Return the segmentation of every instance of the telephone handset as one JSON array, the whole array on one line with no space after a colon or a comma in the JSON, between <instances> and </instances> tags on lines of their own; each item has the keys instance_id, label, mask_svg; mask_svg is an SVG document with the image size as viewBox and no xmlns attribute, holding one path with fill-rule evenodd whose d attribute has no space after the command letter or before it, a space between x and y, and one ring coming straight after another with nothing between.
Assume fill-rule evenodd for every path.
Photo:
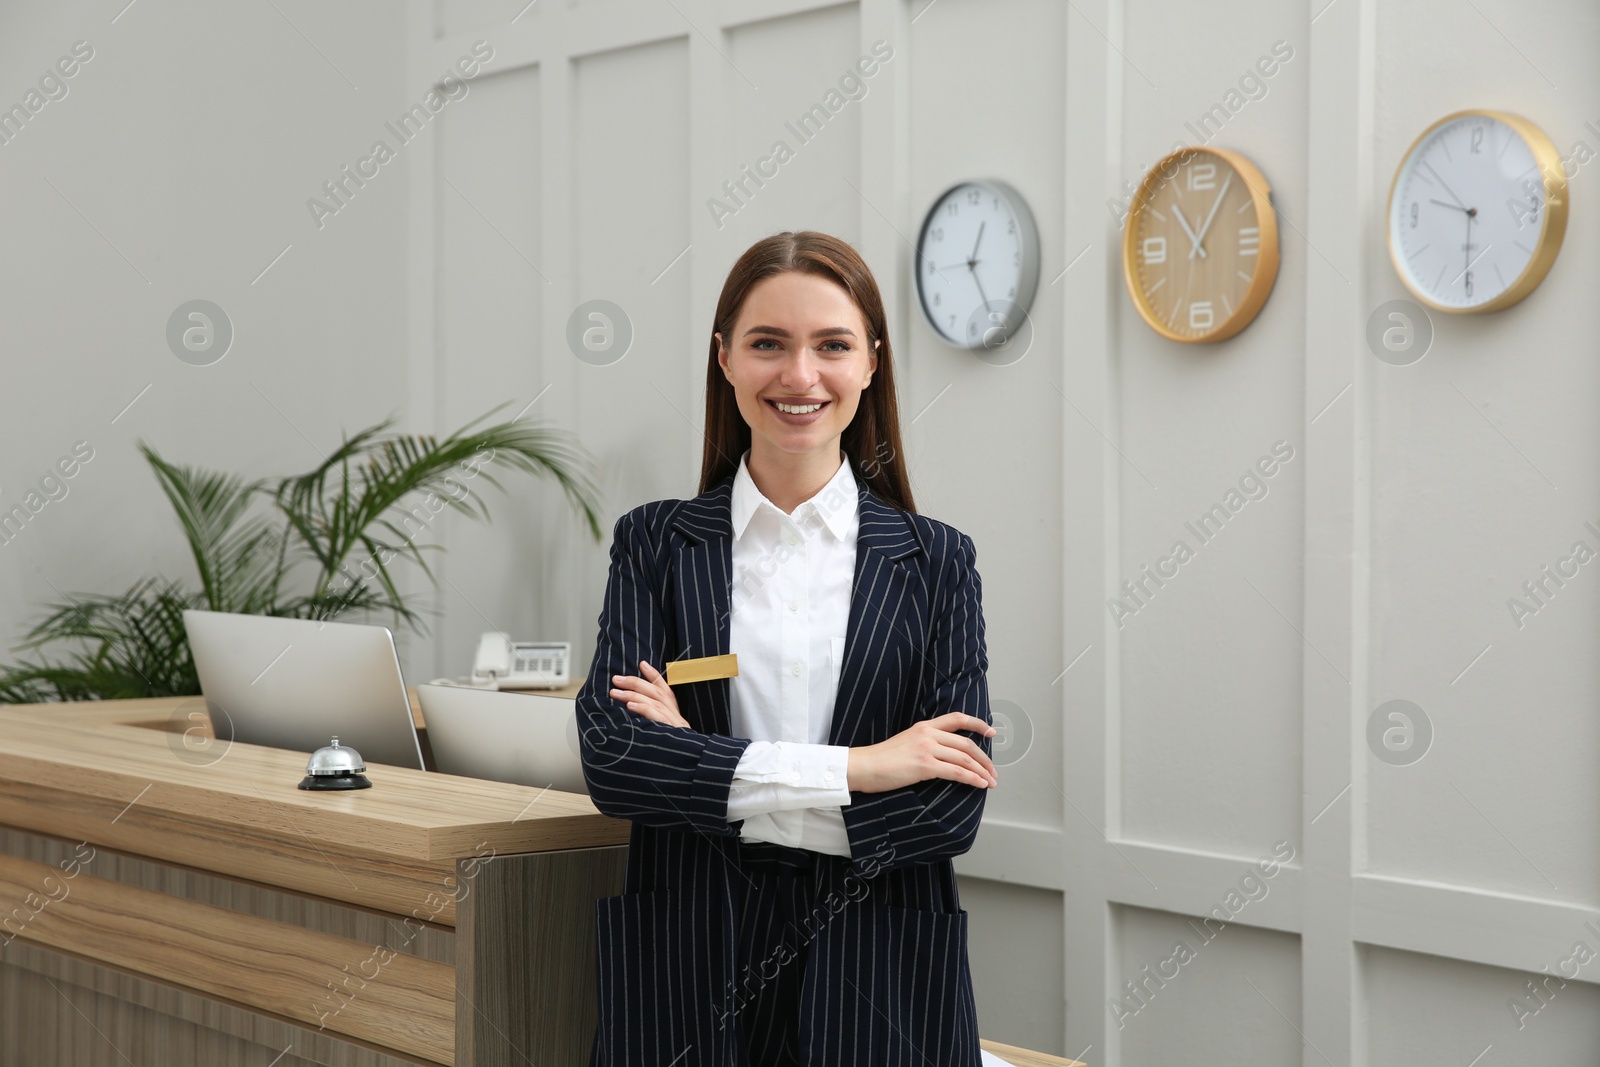
<instances>
[{"instance_id":1,"label":"telephone handset","mask_svg":"<svg viewBox=\"0 0 1600 1067\"><path fill-rule=\"evenodd\" d=\"M504 632L488 632L481 635L472 671L471 681L474 686L499 689L533 689L562 688L569 684L569 670L571 647L570 642L515 642Z\"/></svg>"}]
</instances>

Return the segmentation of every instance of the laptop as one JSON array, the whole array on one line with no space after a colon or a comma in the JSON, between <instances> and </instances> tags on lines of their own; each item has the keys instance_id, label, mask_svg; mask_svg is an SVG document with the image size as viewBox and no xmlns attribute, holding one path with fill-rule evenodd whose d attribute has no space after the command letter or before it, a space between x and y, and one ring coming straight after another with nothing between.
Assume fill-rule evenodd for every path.
<instances>
[{"instance_id":1,"label":"laptop","mask_svg":"<svg viewBox=\"0 0 1600 1067\"><path fill-rule=\"evenodd\" d=\"M367 763L426 769L391 631L386 627L189 609L183 615L190 647L217 739L312 753L338 736L341 745L356 749Z\"/></svg>"},{"instance_id":2,"label":"laptop","mask_svg":"<svg viewBox=\"0 0 1600 1067\"><path fill-rule=\"evenodd\" d=\"M587 795L577 735L575 699L570 698L438 684L420 684L417 690L437 772L479 778Z\"/></svg>"}]
</instances>

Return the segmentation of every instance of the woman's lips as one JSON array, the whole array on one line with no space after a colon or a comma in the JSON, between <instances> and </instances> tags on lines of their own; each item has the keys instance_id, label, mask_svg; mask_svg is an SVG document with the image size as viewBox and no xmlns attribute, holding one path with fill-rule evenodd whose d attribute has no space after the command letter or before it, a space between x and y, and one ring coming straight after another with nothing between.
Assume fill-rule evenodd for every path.
<instances>
[{"instance_id":1,"label":"woman's lips","mask_svg":"<svg viewBox=\"0 0 1600 1067\"><path fill-rule=\"evenodd\" d=\"M819 419L830 402L824 400L810 401L822 405L815 411L803 414L792 414L778 409L776 401L768 399L765 402L780 421L790 425L802 426L811 424ZM789 406L806 406L802 404L792 404Z\"/></svg>"}]
</instances>

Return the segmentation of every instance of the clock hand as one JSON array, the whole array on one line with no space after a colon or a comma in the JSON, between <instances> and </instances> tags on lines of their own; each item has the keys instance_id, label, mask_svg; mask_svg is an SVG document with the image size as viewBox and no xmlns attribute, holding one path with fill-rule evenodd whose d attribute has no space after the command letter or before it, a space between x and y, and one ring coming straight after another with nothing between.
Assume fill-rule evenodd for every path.
<instances>
[{"instance_id":1,"label":"clock hand","mask_svg":"<svg viewBox=\"0 0 1600 1067\"><path fill-rule=\"evenodd\" d=\"M974 247L969 258L969 263L975 263L979 245L987 221L980 222L980 227L974 242Z\"/></svg>"},{"instance_id":2,"label":"clock hand","mask_svg":"<svg viewBox=\"0 0 1600 1067\"><path fill-rule=\"evenodd\" d=\"M1476 208L1466 210L1467 220L1467 235L1464 250L1464 255L1467 259L1466 265L1456 279L1452 279L1452 285L1456 281L1464 278L1470 271L1473 265L1485 254L1492 245L1487 247L1476 257L1471 257L1471 225L1477 213ZM1470 293L1465 294L1470 297Z\"/></svg>"},{"instance_id":3,"label":"clock hand","mask_svg":"<svg viewBox=\"0 0 1600 1067\"><path fill-rule=\"evenodd\" d=\"M1468 209L1434 198L1430 198L1430 202L1442 206L1455 210L1466 212L1469 210Z\"/></svg>"},{"instance_id":4,"label":"clock hand","mask_svg":"<svg viewBox=\"0 0 1600 1067\"><path fill-rule=\"evenodd\" d=\"M1193 230L1188 223L1181 209L1175 203L1171 209L1176 216L1185 232L1189 237L1192 244L1190 257L1191 259L1197 249L1203 259L1207 257L1205 251L1199 247L1199 242Z\"/></svg>"},{"instance_id":5,"label":"clock hand","mask_svg":"<svg viewBox=\"0 0 1600 1067\"><path fill-rule=\"evenodd\" d=\"M1440 185L1451 197L1462 210L1469 210L1461 200L1449 187L1431 164L1423 161L1422 166L1426 167L1434 176L1438 180Z\"/></svg>"},{"instance_id":6,"label":"clock hand","mask_svg":"<svg viewBox=\"0 0 1600 1067\"><path fill-rule=\"evenodd\" d=\"M1467 271L1486 255L1488 251L1492 249L1493 245L1489 244L1477 256L1472 258L1463 271L1450 281L1452 285L1463 278Z\"/></svg>"},{"instance_id":7,"label":"clock hand","mask_svg":"<svg viewBox=\"0 0 1600 1067\"><path fill-rule=\"evenodd\" d=\"M1198 249L1204 257L1204 250L1200 246L1225 196L1231 182L1232 174L1230 173L1214 202L1210 213L1207 217L1196 240L1195 247L1191 248L1190 259Z\"/></svg>"}]
</instances>

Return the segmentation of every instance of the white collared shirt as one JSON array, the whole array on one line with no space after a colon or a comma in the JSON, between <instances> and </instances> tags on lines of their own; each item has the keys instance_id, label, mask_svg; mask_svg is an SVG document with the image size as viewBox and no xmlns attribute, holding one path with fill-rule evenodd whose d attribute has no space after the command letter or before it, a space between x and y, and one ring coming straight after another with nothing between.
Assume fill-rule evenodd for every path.
<instances>
[{"instance_id":1,"label":"white collared shirt","mask_svg":"<svg viewBox=\"0 0 1600 1067\"><path fill-rule=\"evenodd\" d=\"M740 837L851 857L841 806L851 803L847 781L848 747L827 744L838 685L851 601L859 520L857 483L843 452L837 473L817 494L786 515L761 493L748 473L746 449L735 476L731 498L733 588L731 592L730 651L738 656L739 674L729 681L732 736L753 738L737 765L729 794L728 821L744 820Z\"/></svg>"}]
</instances>

